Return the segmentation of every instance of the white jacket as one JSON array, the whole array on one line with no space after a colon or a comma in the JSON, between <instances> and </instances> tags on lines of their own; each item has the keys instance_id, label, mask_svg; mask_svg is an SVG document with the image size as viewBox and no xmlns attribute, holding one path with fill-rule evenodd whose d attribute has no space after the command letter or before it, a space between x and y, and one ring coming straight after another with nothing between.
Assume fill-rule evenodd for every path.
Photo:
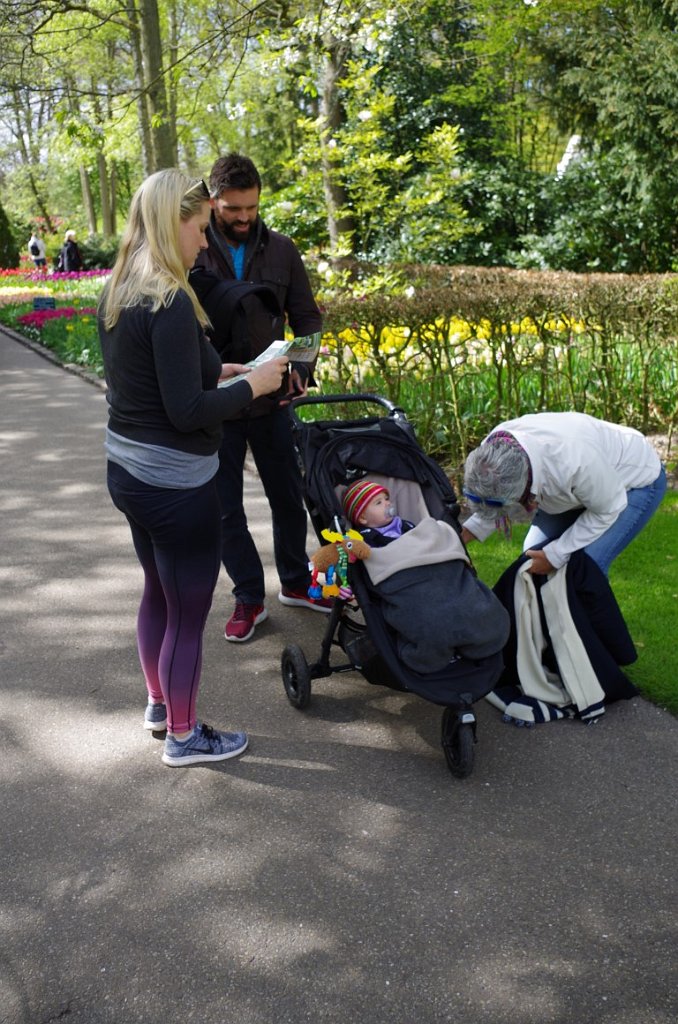
<instances>
[{"instance_id":1,"label":"white jacket","mask_svg":"<svg viewBox=\"0 0 678 1024\"><path fill-rule=\"evenodd\" d=\"M44 243L42 239L34 235L32 235L28 243L28 250L31 259L46 258L46 251ZM33 254L30 250L30 245L36 243L37 243L39 250L38 254Z\"/></svg>"},{"instance_id":2,"label":"white jacket","mask_svg":"<svg viewBox=\"0 0 678 1024\"><path fill-rule=\"evenodd\" d=\"M647 486L655 481L661 471L661 462L656 452L640 433L634 429L609 423L580 412L532 414L501 423L494 429L509 431L527 452L532 470L532 492L540 509L553 514L581 508L583 512L561 537L544 546L547 558L556 569L566 563L572 552L586 547L610 528L627 504L626 492L631 489ZM494 531L494 522L475 513L463 525L479 539L484 540Z\"/></svg>"}]
</instances>

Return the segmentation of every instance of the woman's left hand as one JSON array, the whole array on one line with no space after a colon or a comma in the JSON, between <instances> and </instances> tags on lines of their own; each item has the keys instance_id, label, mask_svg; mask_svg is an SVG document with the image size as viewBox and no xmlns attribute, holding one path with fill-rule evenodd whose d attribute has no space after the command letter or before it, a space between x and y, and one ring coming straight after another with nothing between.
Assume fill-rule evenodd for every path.
<instances>
[{"instance_id":1,"label":"woman's left hand","mask_svg":"<svg viewBox=\"0 0 678 1024\"><path fill-rule=\"evenodd\" d=\"M531 563L528 568L528 572L537 575L547 575L554 570L554 566L549 561L543 550L526 550L525 556L531 559Z\"/></svg>"},{"instance_id":2,"label":"woman's left hand","mask_svg":"<svg viewBox=\"0 0 678 1024\"><path fill-rule=\"evenodd\" d=\"M221 373L219 379L221 381L237 375L250 372L251 368L244 364L232 363L223 363Z\"/></svg>"}]
</instances>

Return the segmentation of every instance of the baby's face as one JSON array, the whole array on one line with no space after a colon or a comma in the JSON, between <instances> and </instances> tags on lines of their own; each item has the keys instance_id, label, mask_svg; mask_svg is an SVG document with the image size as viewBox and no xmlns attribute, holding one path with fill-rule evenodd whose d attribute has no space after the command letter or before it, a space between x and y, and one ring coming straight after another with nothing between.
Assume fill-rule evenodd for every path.
<instances>
[{"instance_id":1,"label":"baby's face","mask_svg":"<svg viewBox=\"0 0 678 1024\"><path fill-rule=\"evenodd\" d=\"M393 512L390 497L387 493L381 492L372 500L364 511L360 519L361 524L367 527L375 528L387 526L393 519Z\"/></svg>"}]
</instances>

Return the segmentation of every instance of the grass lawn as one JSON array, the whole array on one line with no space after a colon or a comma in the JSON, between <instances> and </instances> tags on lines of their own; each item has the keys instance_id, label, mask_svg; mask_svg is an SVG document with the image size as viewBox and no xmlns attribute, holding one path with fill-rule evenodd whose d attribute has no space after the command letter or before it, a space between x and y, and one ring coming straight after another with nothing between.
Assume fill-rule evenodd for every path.
<instances>
[{"instance_id":1,"label":"grass lawn","mask_svg":"<svg viewBox=\"0 0 678 1024\"><path fill-rule=\"evenodd\" d=\"M670 491L648 525L613 564L610 573L610 582L638 652L638 660L625 671L644 696L658 705L678 716L678 543L678 492ZM483 544L472 543L470 552L481 579L491 587L507 567L521 552L527 526L518 525L513 528L513 539L509 542L496 533Z\"/></svg>"}]
</instances>

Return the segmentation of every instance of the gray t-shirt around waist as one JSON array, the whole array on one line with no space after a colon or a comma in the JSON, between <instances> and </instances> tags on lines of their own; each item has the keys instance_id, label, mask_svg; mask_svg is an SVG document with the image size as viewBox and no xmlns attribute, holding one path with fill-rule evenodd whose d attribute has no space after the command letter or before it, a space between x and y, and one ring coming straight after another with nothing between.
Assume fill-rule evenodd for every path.
<instances>
[{"instance_id":1,"label":"gray t-shirt around waist","mask_svg":"<svg viewBox=\"0 0 678 1024\"><path fill-rule=\"evenodd\" d=\"M219 459L216 452L210 455L198 455L155 445L141 443L119 435L107 428L105 446L109 459L120 466L133 476L143 482L156 487L174 489L188 489L200 487L213 478L217 471Z\"/></svg>"}]
</instances>

